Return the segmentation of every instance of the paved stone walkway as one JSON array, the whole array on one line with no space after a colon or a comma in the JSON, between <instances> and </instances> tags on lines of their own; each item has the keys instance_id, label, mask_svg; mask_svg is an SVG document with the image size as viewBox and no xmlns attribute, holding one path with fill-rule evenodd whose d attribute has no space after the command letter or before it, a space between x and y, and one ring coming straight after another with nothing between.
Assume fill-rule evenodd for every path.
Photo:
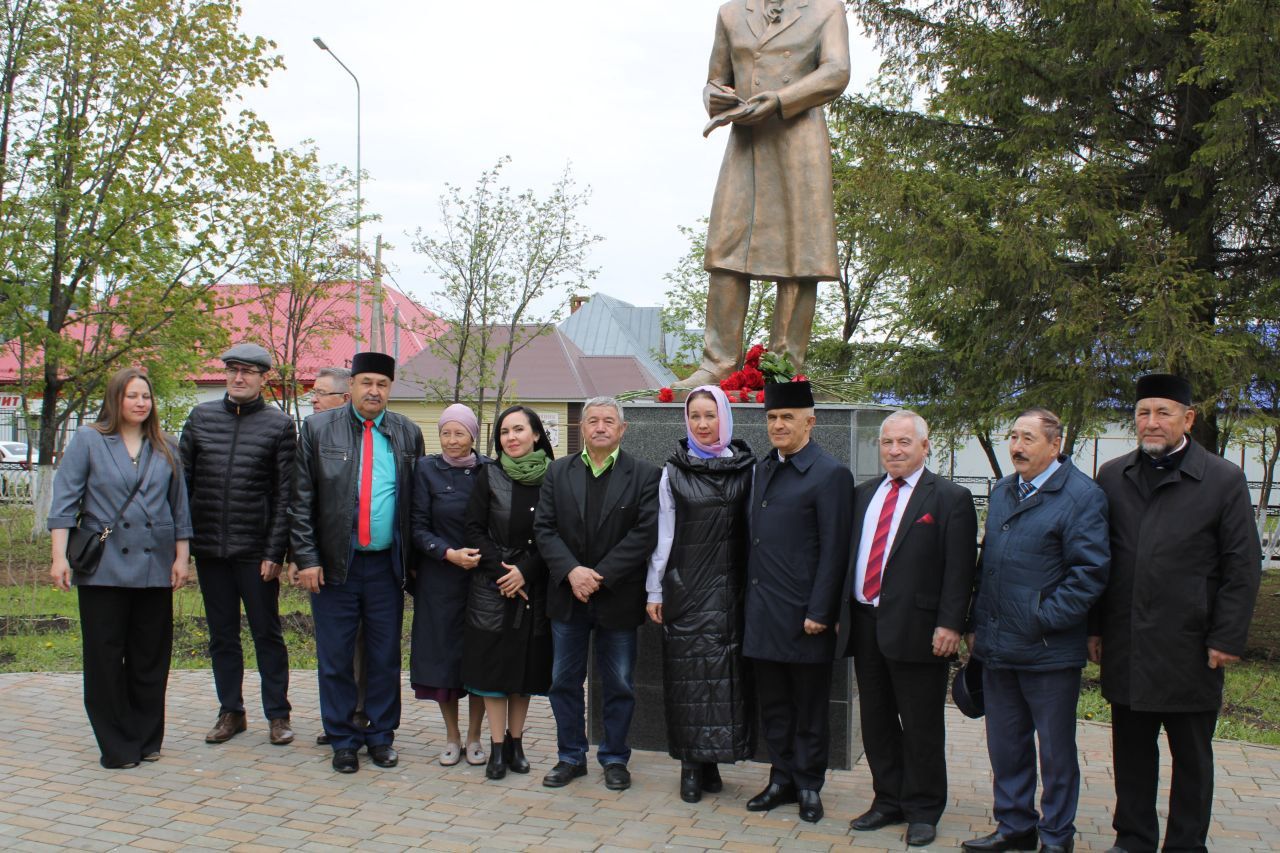
<instances>
[{"instance_id":1,"label":"paved stone walkway","mask_svg":"<svg viewBox=\"0 0 1280 853\"><path fill-rule=\"evenodd\" d=\"M541 776L554 762L554 730L545 700L535 699L525 744L534 772L487 783L481 767L442 768L434 759L444 744L436 707L407 698L398 741L401 766L387 771L371 765L363 753L360 773L344 777L330 771L328 749L313 745L318 728L315 673L295 672L291 683L298 740L290 747L271 747L262 720L251 712L250 731L221 746L206 746L202 737L216 715L209 671L179 671L171 676L167 738L162 761L126 771L103 771L83 710L78 673L0 674L0 847L27 850L73 849L372 850L636 850L903 850L903 827L853 836L847 821L868 806L869 775L864 765L832 775L823 794L828 817L816 826L799 822L793 806L760 816L742 808L767 777L763 765L743 764L724 770L725 790L691 806L678 799L676 766L665 755L637 752L632 763L634 786L622 794L605 790L599 769L558 792L540 787ZM1211 850L1280 850L1280 750L1222 742L1217 744L1218 782ZM933 849L949 848L990 830L990 780L981 723L965 719L952 709L947 722L952 799ZM1110 844L1109 728L1082 723L1080 733L1084 777L1077 850L1105 850ZM246 688L256 695L256 679L250 675Z\"/></svg>"}]
</instances>

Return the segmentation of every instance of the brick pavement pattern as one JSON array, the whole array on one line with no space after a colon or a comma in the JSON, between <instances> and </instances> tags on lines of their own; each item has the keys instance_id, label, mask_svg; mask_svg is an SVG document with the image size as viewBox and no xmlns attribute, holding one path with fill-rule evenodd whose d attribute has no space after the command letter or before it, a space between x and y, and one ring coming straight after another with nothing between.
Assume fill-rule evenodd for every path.
<instances>
[{"instance_id":1,"label":"brick pavement pattern","mask_svg":"<svg viewBox=\"0 0 1280 853\"><path fill-rule=\"evenodd\" d=\"M286 748L269 745L266 724L251 709L249 731L220 746L206 745L202 736L217 712L210 671L175 671L170 678L167 736L161 761L129 770L102 770L83 708L79 673L0 674L0 847L19 850L208 849L246 851L433 850L904 850L903 826L853 835L847 822L869 804L869 774L864 765L830 775L824 794L827 817L816 826L798 821L794 805L766 814L747 813L743 805L767 780L764 765L742 764L723 770L725 790L691 806L678 799L676 764L662 753L636 752L631 791L606 791L599 767L559 791L541 787L541 776L555 761L554 727L546 700L535 697L525 741L533 772L486 782L482 767L441 767L435 759L443 745L443 727L434 703L416 702L405 683L404 719L396 743L402 760L396 769L377 769L362 752L360 772L349 777L331 772L329 749L313 745L319 728L315 672L292 672L291 696L297 740ZM1213 850L1280 850L1280 749L1218 742L1215 817L1209 846ZM950 802L933 849L955 848L961 840L990 832L991 787L982 724L948 710ZM1106 850L1111 844L1110 814L1109 727L1085 723L1079 728L1083 776L1077 850ZM258 696L255 674L246 673L245 696Z\"/></svg>"}]
</instances>

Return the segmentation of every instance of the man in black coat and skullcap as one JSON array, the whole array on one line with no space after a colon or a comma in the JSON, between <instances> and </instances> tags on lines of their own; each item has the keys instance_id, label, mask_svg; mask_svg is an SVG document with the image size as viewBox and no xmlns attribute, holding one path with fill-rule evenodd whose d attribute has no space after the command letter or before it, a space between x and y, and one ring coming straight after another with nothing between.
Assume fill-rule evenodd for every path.
<instances>
[{"instance_id":1,"label":"man in black coat and skullcap","mask_svg":"<svg viewBox=\"0 0 1280 853\"><path fill-rule=\"evenodd\" d=\"M1149 374L1137 380L1135 421L1140 448L1101 467L1097 480L1109 500L1111 571L1107 589L1091 615L1090 658L1101 664L1103 696L1112 703L1116 843L1111 852L1146 853L1156 850L1159 834L1156 800L1159 777L1159 732L1165 729L1173 761L1168 820L1163 846L1164 851L1205 851L1213 791L1212 739L1222 699L1223 668L1242 656L1260 580L1261 554L1246 478L1240 469L1191 440L1187 433L1195 419L1191 385L1183 378L1168 374Z\"/></svg>"},{"instance_id":2,"label":"man in black coat and skullcap","mask_svg":"<svg viewBox=\"0 0 1280 853\"><path fill-rule=\"evenodd\" d=\"M827 768L829 739L828 706L841 594L848 562L854 485L851 471L811 440L815 420L814 402L808 381L765 384L766 425L773 449L757 463L750 509L750 550L745 610L744 656L753 662L771 768L769 785L746 805L750 811L763 811L798 801L801 820L816 822L824 815L819 794Z\"/></svg>"}]
</instances>

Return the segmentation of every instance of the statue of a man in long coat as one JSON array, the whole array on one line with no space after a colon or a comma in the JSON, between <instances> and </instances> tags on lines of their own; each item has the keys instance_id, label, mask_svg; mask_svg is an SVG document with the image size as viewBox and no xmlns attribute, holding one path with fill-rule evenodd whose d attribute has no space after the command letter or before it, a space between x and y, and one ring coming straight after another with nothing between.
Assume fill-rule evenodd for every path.
<instances>
[{"instance_id":1,"label":"statue of a man in long coat","mask_svg":"<svg viewBox=\"0 0 1280 853\"><path fill-rule=\"evenodd\" d=\"M776 280L778 289L769 349L788 356L798 370L804 361L816 304L817 282L838 280L830 145L823 107L844 92L850 77L849 42L845 8L839 0L731 0L720 7L704 100L712 125L733 124L714 197L705 254L705 269L710 273L703 365L679 385L690 387L723 379L735 369L743 349L743 328L748 306L751 280Z\"/></svg>"}]
</instances>

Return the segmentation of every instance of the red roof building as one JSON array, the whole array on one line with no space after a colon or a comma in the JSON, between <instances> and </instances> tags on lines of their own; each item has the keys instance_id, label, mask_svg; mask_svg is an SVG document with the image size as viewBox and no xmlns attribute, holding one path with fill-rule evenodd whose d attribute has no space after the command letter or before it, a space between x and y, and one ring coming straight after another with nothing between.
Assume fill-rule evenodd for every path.
<instances>
[{"instance_id":1,"label":"red roof building","mask_svg":"<svg viewBox=\"0 0 1280 853\"><path fill-rule=\"evenodd\" d=\"M258 284L227 284L214 287L221 325L226 329L232 342L251 341L265 346L278 361L290 361L296 353L297 379L309 387L322 366L348 367L356 350L354 284L335 285L330 291L300 310L301 298L287 289ZM428 341L446 328L443 322L399 290L383 285L383 320L377 346L371 346L372 285L366 282L362 289L362 350L384 347L404 363L425 350ZM20 363L17 341L0 343L0 386L18 384ZM223 386L225 379L216 353L209 353L205 369L191 379L199 386ZM73 324L66 333L83 337L91 330L84 324ZM290 325L304 329L296 341L291 339ZM27 371L39 364L39 358L27 355ZM290 323L290 315L303 315L301 323Z\"/></svg>"}]
</instances>

